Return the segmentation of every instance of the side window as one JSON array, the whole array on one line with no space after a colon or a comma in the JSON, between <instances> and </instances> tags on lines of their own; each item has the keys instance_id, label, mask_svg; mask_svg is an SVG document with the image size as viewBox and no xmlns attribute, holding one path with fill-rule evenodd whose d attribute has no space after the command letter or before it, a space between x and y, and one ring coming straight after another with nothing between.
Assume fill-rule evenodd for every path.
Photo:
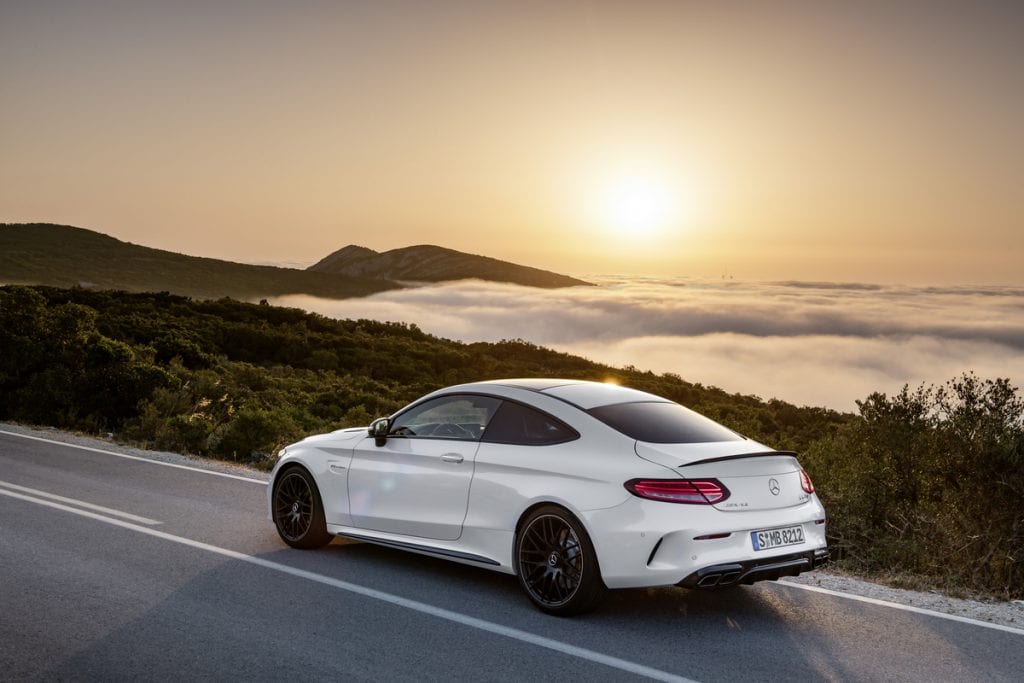
<instances>
[{"instance_id":1,"label":"side window","mask_svg":"<svg viewBox=\"0 0 1024 683\"><path fill-rule=\"evenodd\" d=\"M466 440L478 440L489 423L500 403L498 399L481 396L454 395L442 397L425 402L399 415L394 419L389 432L389 436L424 437Z\"/></svg>"},{"instance_id":2,"label":"side window","mask_svg":"<svg viewBox=\"0 0 1024 683\"><path fill-rule=\"evenodd\" d=\"M559 420L538 410L514 402L503 402L488 426L482 440L487 442L529 445L544 445L561 443L579 438L579 434Z\"/></svg>"}]
</instances>

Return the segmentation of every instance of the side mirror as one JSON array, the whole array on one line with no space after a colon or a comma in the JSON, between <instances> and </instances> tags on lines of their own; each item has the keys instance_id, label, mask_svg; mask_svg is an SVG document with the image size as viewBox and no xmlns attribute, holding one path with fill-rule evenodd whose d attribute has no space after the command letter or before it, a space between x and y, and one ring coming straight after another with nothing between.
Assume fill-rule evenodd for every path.
<instances>
[{"instance_id":1,"label":"side mirror","mask_svg":"<svg viewBox=\"0 0 1024 683\"><path fill-rule=\"evenodd\" d=\"M368 434L374 437L377 446L382 446L386 443L387 437L390 427L390 419L386 417L375 419L368 428Z\"/></svg>"}]
</instances>

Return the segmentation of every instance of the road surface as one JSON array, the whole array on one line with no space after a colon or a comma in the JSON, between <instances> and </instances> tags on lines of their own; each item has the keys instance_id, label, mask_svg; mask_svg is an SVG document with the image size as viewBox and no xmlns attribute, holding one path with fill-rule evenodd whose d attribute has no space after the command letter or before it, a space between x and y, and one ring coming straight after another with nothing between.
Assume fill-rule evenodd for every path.
<instances>
[{"instance_id":1,"label":"road surface","mask_svg":"<svg viewBox=\"0 0 1024 683\"><path fill-rule=\"evenodd\" d=\"M615 591L598 612L569 620L549 617L532 608L513 577L384 548L338 540L318 551L293 551L280 542L265 512L266 484L248 474L230 476L0 432L0 679L93 680L147 679L308 680L665 680L1024 681L1024 630L979 625L769 582L716 592L663 589Z\"/></svg>"}]
</instances>

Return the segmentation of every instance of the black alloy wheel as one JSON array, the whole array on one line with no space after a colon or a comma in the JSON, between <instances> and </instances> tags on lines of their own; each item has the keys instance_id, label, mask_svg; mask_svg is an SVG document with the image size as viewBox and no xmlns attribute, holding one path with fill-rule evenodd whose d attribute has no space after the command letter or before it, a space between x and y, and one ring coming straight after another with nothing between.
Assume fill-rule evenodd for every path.
<instances>
[{"instance_id":1,"label":"black alloy wheel","mask_svg":"<svg viewBox=\"0 0 1024 683\"><path fill-rule=\"evenodd\" d=\"M290 546L304 549L322 547L331 541L332 537L326 530L325 516L318 490L311 476L302 467L292 467L281 474L275 481L273 499L273 519L280 537Z\"/></svg>"},{"instance_id":2,"label":"black alloy wheel","mask_svg":"<svg viewBox=\"0 0 1024 683\"><path fill-rule=\"evenodd\" d=\"M591 611L605 595L606 589L601 579L595 551L582 525L565 510L554 506L544 506L531 513L521 524L517 537L517 572L521 585L538 608L550 614L565 616Z\"/></svg>"}]
</instances>

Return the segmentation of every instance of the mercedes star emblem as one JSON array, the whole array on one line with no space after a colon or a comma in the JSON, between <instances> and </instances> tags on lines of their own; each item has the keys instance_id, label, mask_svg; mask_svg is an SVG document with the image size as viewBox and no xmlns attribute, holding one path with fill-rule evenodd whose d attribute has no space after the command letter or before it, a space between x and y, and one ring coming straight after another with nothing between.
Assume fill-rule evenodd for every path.
<instances>
[{"instance_id":1,"label":"mercedes star emblem","mask_svg":"<svg viewBox=\"0 0 1024 683\"><path fill-rule=\"evenodd\" d=\"M775 478L771 478L768 483L769 489L773 496L778 496L780 492L781 488L779 482Z\"/></svg>"}]
</instances>

